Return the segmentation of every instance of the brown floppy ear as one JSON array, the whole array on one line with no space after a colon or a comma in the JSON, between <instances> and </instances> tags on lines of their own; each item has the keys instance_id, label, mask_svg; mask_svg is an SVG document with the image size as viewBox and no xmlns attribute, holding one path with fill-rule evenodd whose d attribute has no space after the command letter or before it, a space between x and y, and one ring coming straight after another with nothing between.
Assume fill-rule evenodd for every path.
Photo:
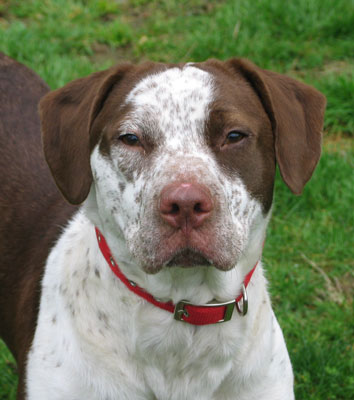
<instances>
[{"instance_id":1,"label":"brown floppy ear","mask_svg":"<svg viewBox=\"0 0 354 400\"><path fill-rule=\"evenodd\" d=\"M131 65L123 64L71 82L62 88L48 93L40 102L39 109L40 113L43 147L46 160L56 183L65 198L72 204L81 204L88 195L92 181L92 174L90 166L90 152L96 143L91 143L99 138L90 138L90 130L93 122L102 108L106 99L114 85L120 81Z\"/></svg>"},{"instance_id":2,"label":"brown floppy ear","mask_svg":"<svg viewBox=\"0 0 354 400\"><path fill-rule=\"evenodd\" d=\"M261 69L245 59L231 59L226 63L240 73L247 79L259 96L272 124L275 141L275 148L276 158L282 178L294 194L301 194L304 186L311 176L318 162L321 152L321 137L326 100L325 96L313 88L284 75Z\"/></svg>"}]
</instances>

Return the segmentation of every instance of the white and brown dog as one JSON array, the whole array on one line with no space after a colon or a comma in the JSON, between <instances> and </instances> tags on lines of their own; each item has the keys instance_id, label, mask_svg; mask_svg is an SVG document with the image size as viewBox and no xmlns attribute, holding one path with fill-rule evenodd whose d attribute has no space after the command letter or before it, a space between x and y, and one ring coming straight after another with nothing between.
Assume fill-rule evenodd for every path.
<instances>
[{"instance_id":1,"label":"white and brown dog","mask_svg":"<svg viewBox=\"0 0 354 400\"><path fill-rule=\"evenodd\" d=\"M300 194L319 160L325 99L318 91L286 76L260 69L248 61L239 59L175 65L148 63L139 65L123 64L78 80L46 95L40 102L44 154L55 182L70 205L65 202L53 182L41 151L36 106L47 90L45 84L24 66L2 56L0 60L1 109L0 132L1 213L0 224L0 332L18 362L19 374L18 399L43 400L284 400L294 399L292 369L282 333L272 310L260 258L271 209L276 162L285 182L295 194Z\"/></svg>"}]
</instances>

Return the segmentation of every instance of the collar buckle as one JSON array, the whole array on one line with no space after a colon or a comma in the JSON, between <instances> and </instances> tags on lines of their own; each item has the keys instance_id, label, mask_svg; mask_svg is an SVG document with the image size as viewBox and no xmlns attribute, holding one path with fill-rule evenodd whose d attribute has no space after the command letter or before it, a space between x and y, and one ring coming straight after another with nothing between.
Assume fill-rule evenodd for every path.
<instances>
[{"instance_id":1,"label":"collar buckle","mask_svg":"<svg viewBox=\"0 0 354 400\"><path fill-rule=\"evenodd\" d=\"M220 303L216 301L213 301L209 303L196 305L185 300L181 300L176 304L174 312L174 319L178 321L189 322L187 319L190 317L193 310L193 308L207 308L211 309L217 307L224 307L225 310L223 318L214 323L220 323L229 321L231 319L236 302L236 300L229 301Z\"/></svg>"}]
</instances>

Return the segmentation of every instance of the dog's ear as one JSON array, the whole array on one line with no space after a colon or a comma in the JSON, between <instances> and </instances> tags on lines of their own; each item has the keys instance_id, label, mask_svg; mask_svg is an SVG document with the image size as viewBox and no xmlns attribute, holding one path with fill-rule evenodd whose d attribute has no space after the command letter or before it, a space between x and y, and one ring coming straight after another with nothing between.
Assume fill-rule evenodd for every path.
<instances>
[{"instance_id":1,"label":"dog's ear","mask_svg":"<svg viewBox=\"0 0 354 400\"><path fill-rule=\"evenodd\" d=\"M107 97L112 89L122 78L127 71L131 68L131 64L124 64L91 75L85 78L78 79L57 90L51 92L42 99L39 106L41 121L42 138L45 157L55 181L65 198L72 204L81 204L88 195L92 181L92 174L90 166L90 152L98 138L90 137L90 130L93 123L102 108Z\"/></svg>"},{"instance_id":2,"label":"dog's ear","mask_svg":"<svg viewBox=\"0 0 354 400\"><path fill-rule=\"evenodd\" d=\"M272 125L275 143L275 154L282 178L294 194L301 194L304 186L311 176L320 157L322 136L323 120L326 101L325 97L315 89L291 78L274 72L263 70L245 59L232 59L226 62L228 66L237 71L247 79L257 93L270 119Z\"/></svg>"}]
</instances>

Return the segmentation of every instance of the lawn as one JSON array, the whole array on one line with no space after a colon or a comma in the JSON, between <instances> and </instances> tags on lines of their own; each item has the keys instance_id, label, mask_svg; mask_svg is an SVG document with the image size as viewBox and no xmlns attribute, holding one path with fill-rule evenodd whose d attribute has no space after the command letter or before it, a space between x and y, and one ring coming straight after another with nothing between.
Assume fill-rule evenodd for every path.
<instances>
[{"instance_id":1,"label":"lawn","mask_svg":"<svg viewBox=\"0 0 354 400\"><path fill-rule=\"evenodd\" d=\"M212 2L205 0L135 0L129 1L95 0L0 0L0 50L31 67L55 89L71 80L124 60L137 62L148 59L163 61L199 61L212 57L224 59L236 56L248 57L262 67L282 72L315 86L327 96L328 104L325 122L324 148L321 161L311 181L300 198L293 196L278 177L276 182L275 203L263 257L267 270L274 309L284 332L295 373L297 399L316 400L348 400L354 396L354 323L353 319L354 257L353 229L354 179L353 173L354 155L353 139L354 127L354 0L300 0L293 2L278 0L241 0ZM0 400L15 399L16 370L13 359L0 341Z\"/></svg>"}]
</instances>

